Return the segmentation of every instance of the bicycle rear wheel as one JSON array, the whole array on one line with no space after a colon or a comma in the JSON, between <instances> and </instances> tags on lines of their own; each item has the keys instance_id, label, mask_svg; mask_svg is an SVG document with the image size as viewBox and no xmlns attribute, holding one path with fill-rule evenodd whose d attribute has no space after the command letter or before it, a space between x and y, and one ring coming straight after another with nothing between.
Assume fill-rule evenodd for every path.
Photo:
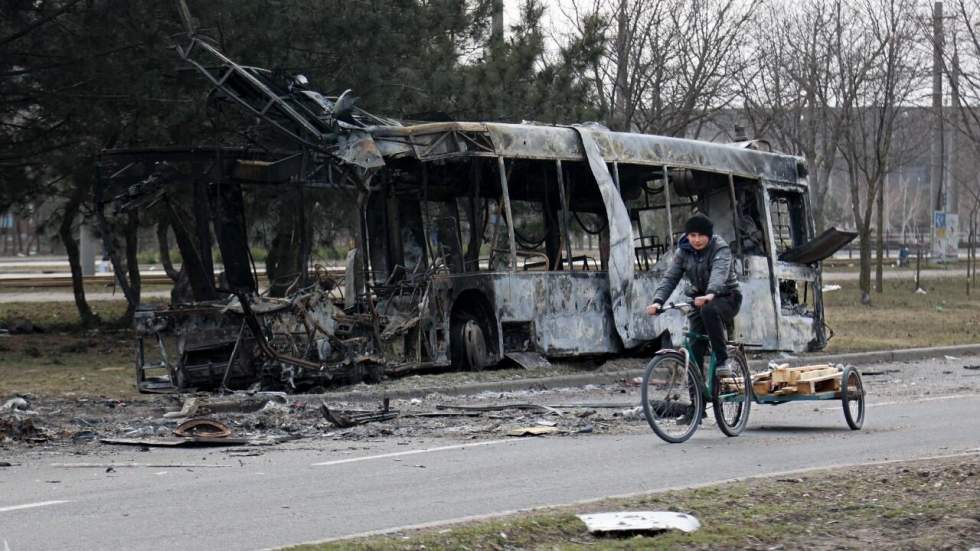
<instances>
[{"instance_id":1,"label":"bicycle rear wheel","mask_svg":"<svg viewBox=\"0 0 980 551\"><path fill-rule=\"evenodd\" d=\"M721 379L716 376L712 390L712 399L714 415L720 430L727 436L732 437L738 436L743 430L747 423L752 400L751 391L751 377L748 366L743 354L736 350L730 353L732 376Z\"/></svg>"},{"instance_id":2,"label":"bicycle rear wheel","mask_svg":"<svg viewBox=\"0 0 980 551\"><path fill-rule=\"evenodd\" d=\"M655 357L647 365L642 379L641 394L643 412L652 430L662 439L670 443L680 443L686 441L696 432L703 414L703 400L700 387L700 380L693 369L685 369L684 358L678 354L663 354Z\"/></svg>"}]
</instances>

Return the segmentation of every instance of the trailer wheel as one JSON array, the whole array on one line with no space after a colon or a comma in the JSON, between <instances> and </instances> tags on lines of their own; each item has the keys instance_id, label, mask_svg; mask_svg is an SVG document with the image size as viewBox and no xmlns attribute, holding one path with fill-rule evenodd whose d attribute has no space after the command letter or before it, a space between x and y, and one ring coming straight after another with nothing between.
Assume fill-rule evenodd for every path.
<instances>
[{"instance_id":1,"label":"trailer wheel","mask_svg":"<svg viewBox=\"0 0 980 551\"><path fill-rule=\"evenodd\" d=\"M851 365L844 369L842 376L842 381L840 394L843 407L844 416L848 426L853 430L859 430L863 425L865 410L865 391L863 387L863 381L859 371Z\"/></svg>"}]
</instances>

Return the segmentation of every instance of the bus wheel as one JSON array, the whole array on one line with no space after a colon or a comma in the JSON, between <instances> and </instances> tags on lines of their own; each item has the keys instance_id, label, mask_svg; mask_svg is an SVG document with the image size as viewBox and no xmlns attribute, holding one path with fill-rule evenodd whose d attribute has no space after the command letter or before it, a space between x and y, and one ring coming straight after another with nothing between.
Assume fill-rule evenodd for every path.
<instances>
[{"instance_id":1,"label":"bus wheel","mask_svg":"<svg viewBox=\"0 0 980 551\"><path fill-rule=\"evenodd\" d=\"M483 327L473 314L465 311L459 313L458 318L454 320L451 338L451 345L453 349L453 360L457 367L475 371L481 370L490 364L486 335Z\"/></svg>"}]
</instances>

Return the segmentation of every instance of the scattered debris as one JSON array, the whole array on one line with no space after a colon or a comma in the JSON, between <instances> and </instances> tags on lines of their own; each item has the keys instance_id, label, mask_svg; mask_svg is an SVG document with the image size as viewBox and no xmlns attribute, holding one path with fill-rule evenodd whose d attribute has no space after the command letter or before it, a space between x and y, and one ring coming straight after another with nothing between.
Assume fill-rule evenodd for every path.
<instances>
[{"instance_id":1,"label":"scattered debris","mask_svg":"<svg viewBox=\"0 0 980 551\"><path fill-rule=\"evenodd\" d=\"M183 401L181 410L174 412L168 412L163 415L164 418L181 418L193 416L197 413L197 397L191 397Z\"/></svg>"},{"instance_id":2,"label":"scattered debris","mask_svg":"<svg viewBox=\"0 0 980 551\"><path fill-rule=\"evenodd\" d=\"M185 438L190 437L225 438L231 436L232 432L228 426L215 420L203 418L193 418L182 423L173 431L176 436Z\"/></svg>"},{"instance_id":3,"label":"scattered debris","mask_svg":"<svg viewBox=\"0 0 980 551\"><path fill-rule=\"evenodd\" d=\"M841 285L835 284L827 284L822 287L822 292L826 293L827 292L831 292L839 290L842 288Z\"/></svg>"},{"instance_id":4,"label":"scattered debris","mask_svg":"<svg viewBox=\"0 0 980 551\"><path fill-rule=\"evenodd\" d=\"M20 396L16 396L6 401L0 408L0 412L9 411L18 411L25 412L29 410L30 406L27 400Z\"/></svg>"},{"instance_id":5,"label":"scattered debris","mask_svg":"<svg viewBox=\"0 0 980 551\"><path fill-rule=\"evenodd\" d=\"M33 418L14 415L10 417L0 418L0 442L9 439L14 441L18 441L36 443L43 442L49 439L47 432L41 427L35 425Z\"/></svg>"},{"instance_id":6,"label":"scattered debris","mask_svg":"<svg viewBox=\"0 0 980 551\"><path fill-rule=\"evenodd\" d=\"M383 408L377 411L355 410L330 410L324 401L321 405L321 411L325 419L338 428L347 428L371 422L380 421L386 421L394 418L398 416L398 410L390 410L390 400L386 398L383 403Z\"/></svg>"},{"instance_id":7,"label":"scattered debris","mask_svg":"<svg viewBox=\"0 0 980 551\"><path fill-rule=\"evenodd\" d=\"M630 535L640 532L663 532L669 530L677 530L687 533L692 533L702 526L696 517L684 513L665 511L638 511L636 512L612 512L576 515L585 523L589 532L595 534L612 533L610 534Z\"/></svg>"},{"instance_id":8,"label":"scattered debris","mask_svg":"<svg viewBox=\"0 0 980 551\"><path fill-rule=\"evenodd\" d=\"M502 404L483 406L471 406L465 405L459 406L455 405L439 404L435 408L440 410L447 409L455 409L465 411L487 412L492 411L503 411L511 409L525 410L529 410L560 415L562 414L552 407L543 405L527 403L517 403L513 404Z\"/></svg>"},{"instance_id":9,"label":"scattered debris","mask_svg":"<svg viewBox=\"0 0 980 551\"><path fill-rule=\"evenodd\" d=\"M883 369L881 370L870 370L861 372L862 376L879 376L889 374L898 373L902 370L896 369Z\"/></svg>"},{"instance_id":10,"label":"scattered debris","mask_svg":"<svg viewBox=\"0 0 980 551\"><path fill-rule=\"evenodd\" d=\"M405 415L405 417L480 417L483 412L475 411L463 411L459 412L439 411L434 412L425 412Z\"/></svg>"},{"instance_id":11,"label":"scattered debris","mask_svg":"<svg viewBox=\"0 0 980 551\"><path fill-rule=\"evenodd\" d=\"M228 465L202 464L182 464L160 463L52 463L50 467L59 468L100 468L98 469L117 468L186 468L190 469L207 468L225 468L232 467Z\"/></svg>"},{"instance_id":12,"label":"scattered debris","mask_svg":"<svg viewBox=\"0 0 980 551\"><path fill-rule=\"evenodd\" d=\"M100 439L101 443L119 445L129 445L159 447L201 447L212 446L243 445L249 443L248 439L242 438L220 437L210 437L200 436L198 437L157 437L135 438L104 438Z\"/></svg>"},{"instance_id":13,"label":"scattered debris","mask_svg":"<svg viewBox=\"0 0 980 551\"><path fill-rule=\"evenodd\" d=\"M77 444L89 442L93 441L97 438L97 434L93 431L89 430L82 430L76 432L71 435L71 439L73 443Z\"/></svg>"},{"instance_id":14,"label":"scattered debris","mask_svg":"<svg viewBox=\"0 0 980 551\"><path fill-rule=\"evenodd\" d=\"M531 436L540 436L549 434L553 434L561 432L557 427L539 426L533 426L531 427L526 427L516 428L508 431L507 435L516 437Z\"/></svg>"},{"instance_id":15,"label":"scattered debris","mask_svg":"<svg viewBox=\"0 0 980 551\"><path fill-rule=\"evenodd\" d=\"M510 352L505 355L522 367L529 370L542 369L551 367L551 363L546 358L540 354L535 352Z\"/></svg>"},{"instance_id":16,"label":"scattered debris","mask_svg":"<svg viewBox=\"0 0 980 551\"><path fill-rule=\"evenodd\" d=\"M638 406L634 406L614 413L614 416L622 417L623 419L630 420L638 419L642 418L643 414L642 407Z\"/></svg>"}]
</instances>

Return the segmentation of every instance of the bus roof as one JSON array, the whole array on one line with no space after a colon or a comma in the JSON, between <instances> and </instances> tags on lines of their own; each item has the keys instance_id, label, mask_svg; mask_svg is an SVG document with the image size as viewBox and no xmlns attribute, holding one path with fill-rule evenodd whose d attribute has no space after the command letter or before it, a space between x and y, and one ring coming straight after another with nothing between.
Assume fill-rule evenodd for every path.
<instances>
[{"instance_id":1,"label":"bus roof","mask_svg":"<svg viewBox=\"0 0 980 551\"><path fill-rule=\"evenodd\" d=\"M576 127L538 124L515 124L480 122L439 122L400 126L374 126L367 129L385 158L412 156L424 160L478 155L511 158L574 161L587 161ZM804 159L795 156L750 149L736 144L725 144L664 136L611 131L599 125L585 125L577 129L588 129L597 144L604 160L608 162L693 169L725 173L806 187L806 181L799 171Z\"/></svg>"}]
</instances>

